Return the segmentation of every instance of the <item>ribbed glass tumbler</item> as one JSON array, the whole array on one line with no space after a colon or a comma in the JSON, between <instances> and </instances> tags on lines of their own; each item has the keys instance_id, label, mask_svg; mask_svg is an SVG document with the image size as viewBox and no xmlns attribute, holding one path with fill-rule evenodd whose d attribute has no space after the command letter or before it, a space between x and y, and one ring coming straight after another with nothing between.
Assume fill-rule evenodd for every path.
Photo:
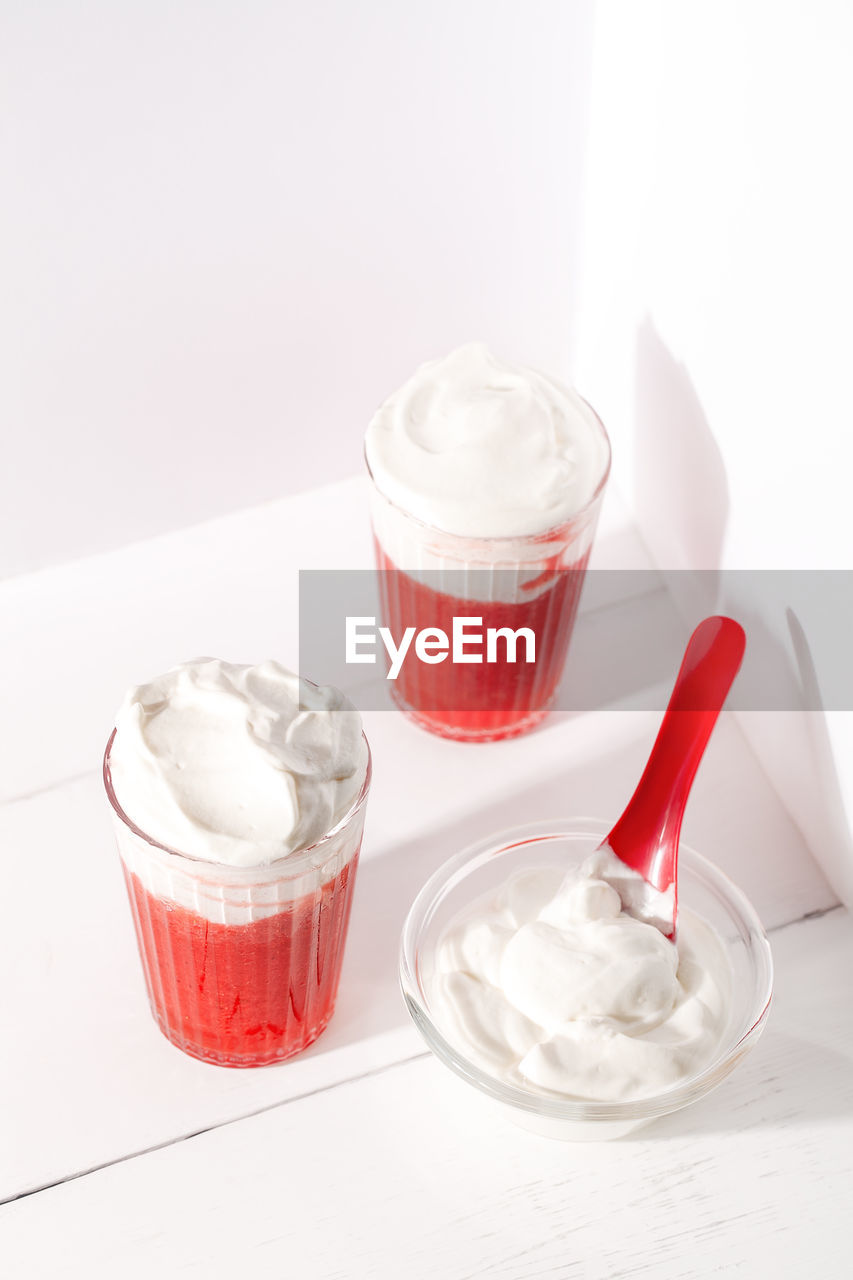
<instances>
[{"instance_id":1,"label":"ribbed glass tumbler","mask_svg":"<svg viewBox=\"0 0 853 1280\"><path fill-rule=\"evenodd\" d=\"M606 456L597 486L585 505L562 524L533 534L507 537L472 537L456 535L425 524L384 496L371 473L370 501L383 621L398 644L406 632L451 636L457 618L483 640L468 644L466 656L407 657L390 688L397 707L423 728L445 737L470 741L487 741L520 735L540 722L554 703L563 672L609 470L610 454L606 433L597 418Z\"/></svg>"},{"instance_id":2,"label":"ribbed glass tumbler","mask_svg":"<svg viewBox=\"0 0 853 1280\"><path fill-rule=\"evenodd\" d=\"M288 1058L309 1046L327 1026L335 1007L371 776L370 761L362 788L348 813L315 843L266 865L245 868L204 861L158 843L138 828L117 802L110 773L111 736L104 759L104 782L110 803L152 1014L166 1038L187 1054L213 1064L237 1067L262 1066Z\"/></svg>"}]
</instances>

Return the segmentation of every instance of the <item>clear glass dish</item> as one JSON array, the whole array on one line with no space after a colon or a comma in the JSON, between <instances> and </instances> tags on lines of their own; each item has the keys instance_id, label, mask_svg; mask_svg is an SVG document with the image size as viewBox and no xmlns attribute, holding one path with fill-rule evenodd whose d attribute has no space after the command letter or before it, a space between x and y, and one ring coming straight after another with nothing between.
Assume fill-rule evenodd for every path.
<instances>
[{"instance_id":1,"label":"clear glass dish","mask_svg":"<svg viewBox=\"0 0 853 1280\"><path fill-rule=\"evenodd\" d=\"M545 866L569 867L583 860L606 836L609 825L589 818L536 822L500 832L465 849L441 866L422 887L408 914L401 938L400 978L403 994L416 1027L439 1060L475 1089L498 1104L517 1124L550 1137L581 1140L620 1137L649 1121L698 1101L723 1081L757 1041L765 1025L771 1003L773 970L770 946L758 916L746 897L719 869L682 842L679 859L679 901L713 925L723 944L732 968L731 1005L728 1023L715 1058L694 1076L665 1091L643 1099L624 1102L599 1102L544 1094L509 1083L483 1071L446 1039L433 1017L429 995L438 940L447 925L461 910L493 891L519 870Z\"/></svg>"}]
</instances>

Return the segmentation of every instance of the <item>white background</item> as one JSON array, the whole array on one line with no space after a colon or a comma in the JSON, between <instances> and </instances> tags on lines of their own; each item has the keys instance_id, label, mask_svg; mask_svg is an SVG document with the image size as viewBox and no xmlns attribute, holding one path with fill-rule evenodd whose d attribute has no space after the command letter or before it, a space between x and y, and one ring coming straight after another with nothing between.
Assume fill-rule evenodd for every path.
<instances>
[{"instance_id":1,"label":"white background","mask_svg":"<svg viewBox=\"0 0 853 1280\"><path fill-rule=\"evenodd\" d=\"M542 0L433 0L428 4L326 0L314 3L147 1L21 4L3 0L0 33L3 195L0 205L0 277L3 283L0 413L7 448L0 478L0 577L98 551L357 472L365 424L380 401L421 361L482 336L508 356L568 373L581 238L580 202L593 6Z\"/></svg>"},{"instance_id":2,"label":"white background","mask_svg":"<svg viewBox=\"0 0 853 1280\"><path fill-rule=\"evenodd\" d=\"M376 404L418 362L470 337L485 337L502 353L574 377L601 408L616 443L616 479L636 501L650 540L705 561L718 553L725 514L730 554L738 564L846 564L850 391L853 190L847 161L853 105L853 12L844 0L667 0L394 2L246 3L6 3L0 6L2 368L0 412L5 444L0 482L0 577L80 556L357 471L363 426ZM713 490L705 500L659 501L670 484L695 492L711 458ZM686 421L680 448L667 447Z\"/></svg>"},{"instance_id":3,"label":"white background","mask_svg":"<svg viewBox=\"0 0 853 1280\"><path fill-rule=\"evenodd\" d=\"M672 567L848 567L851 559L849 492L853 331L853 191L849 162L853 113L853 10L845 0L573 0L440 0L434 3L98 3L7 3L0 5L3 194L0 222L3 465L0 469L0 579L108 549L358 472L364 426L377 403L419 363L471 338L575 381L603 415L614 441L614 476L656 560ZM755 719L746 728L791 810L847 900L853 899L853 856L846 817L853 803L853 732L845 715L830 715L808 742L803 723ZM791 649L783 618L778 641Z\"/></svg>"},{"instance_id":4,"label":"white background","mask_svg":"<svg viewBox=\"0 0 853 1280\"><path fill-rule=\"evenodd\" d=\"M688 808L684 836L740 882L770 930L778 980L769 1030L755 1052L712 1097L623 1144L564 1148L484 1118L425 1053L398 995L394 963L403 913L427 874L468 841L529 817L618 812L641 769L657 717L635 713L550 718L539 734L478 749L441 741L383 712L367 718L377 768L338 1009L330 1030L306 1056L265 1072L221 1072L180 1055L156 1032L147 1009L97 768L107 729L124 686L196 651L243 659L296 653L298 568L370 563L364 486L355 480L299 492L359 472L363 427L377 403L420 362L470 338L574 381L603 415L614 441L614 477L594 555L599 566L822 566L850 564L853 12L848 0L152 0L0 0L0 635L0 850L0 1100L0 1265L18 1280L128 1276L380 1277L565 1276L848 1276L853 1117L850 925L837 899L853 902L853 744L847 716L721 718ZM593 636L632 616L609 603L591 619Z\"/></svg>"}]
</instances>

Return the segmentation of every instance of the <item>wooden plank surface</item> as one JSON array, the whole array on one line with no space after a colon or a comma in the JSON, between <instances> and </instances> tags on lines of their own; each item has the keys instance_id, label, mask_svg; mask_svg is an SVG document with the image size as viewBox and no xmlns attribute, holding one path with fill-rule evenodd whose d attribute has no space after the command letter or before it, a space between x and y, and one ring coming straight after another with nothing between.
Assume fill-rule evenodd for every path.
<instances>
[{"instance_id":1,"label":"wooden plank surface","mask_svg":"<svg viewBox=\"0 0 853 1280\"><path fill-rule=\"evenodd\" d=\"M127 686L149 678L175 663L204 653L239 661L258 661L271 655L295 669L298 662L298 574L300 569L369 569L374 564L366 481L355 478L126 547L117 551L0 582L0 633L3 637L4 664L0 679L0 802L33 793L98 767L116 708ZM604 568L649 569L650 561L615 492L607 495L592 563ZM595 598L599 606L607 600L604 581ZM625 576L617 574L620 593L625 591ZM638 575L641 588L646 589L645 575ZM301 655L307 673L311 662Z\"/></svg>"},{"instance_id":2,"label":"wooden plank surface","mask_svg":"<svg viewBox=\"0 0 853 1280\"><path fill-rule=\"evenodd\" d=\"M654 728L648 715L601 713L598 718L566 719L529 738L477 749L442 742L409 726L393 713L375 713L369 732L375 749L377 788L372 798L338 1006L331 1028L307 1054L289 1063L255 1072L228 1071L196 1062L171 1047L157 1031L147 1009L124 890L99 780L91 776L0 809L0 844L7 852L6 892L0 905L0 966L11 977L2 996L7 1049L0 1059L0 1084L6 1139L0 1147L0 1200L46 1184L406 1056L416 1045L397 989L396 956L402 920L418 888L435 867L470 841L519 822L582 813L614 815L638 776ZM833 904L835 899L751 755L733 719L725 719L701 771L684 834L740 882L770 927Z\"/></svg>"},{"instance_id":3,"label":"wooden plank surface","mask_svg":"<svg viewBox=\"0 0 853 1280\"><path fill-rule=\"evenodd\" d=\"M0 1201L0 1271L11 1276L227 1275L250 1262L260 1276L477 1275L547 1275L696 1275L696 1240L714 1267L754 1269L759 1241L780 1276L815 1249L827 1276L842 1256L843 1220L832 1226L840 1196L851 1192L849 922L840 909L808 923L789 923L834 907L835 898L732 718L724 715L698 777L683 834L741 884L771 928L780 969L780 1001L761 1049L712 1100L618 1148L560 1146L499 1125L425 1054L403 1008L395 980L398 933L410 901L430 871L462 846L502 827L545 817L616 816L635 783L657 726L657 713L627 710L552 716L540 731L517 741L474 747L437 740L390 712L365 715L376 767L338 1011L318 1045L294 1062L252 1073L207 1067L178 1053L159 1035L148 1012L97 766L115 706L126 684L200 651L248 661L271 654L296 662L296 565L365 567L371 560L362 481L353 481L55 570L0 584L0 619L8 639L0 746L0 838L6 875L0 902ZM609 500L596 553L598 566L647 566L648 559L615 496ZM805 1217L794 1216L796 1167L807 1186ZM620 602L598 597L599 616L618 621ZM641 1246L641 1226L650 1213L658 1245ZM620 1231L613 1231L611 1186L618 1199Z\"/></svg>"},{"instance_id":4,"label":"wooden plank surface","mask_svg":"<svg viewBox=\"0 0 853 1280\"><path fill-rule=\"evenodd\" d=\"M820 918L776 930L773 941L778 974L776 1001L767 1032L752 1056L709 1098L620 1142L570 1144L538 1138L507 1122L430 1057L398 1064L0 1208L3 1257L24 1266L28 1280L83 1280L95 1275L202 1277L249 1273L254 1277L349 1280L353 1277L529 1280L532 1276L639 1277L674 1280L732 1273L749 1277L848 1276L849 1272L849 1207L853 1184L853 1010L845 983L826 979L853 970L853 926L841 907Z\"/></svg>"}]
</instances>

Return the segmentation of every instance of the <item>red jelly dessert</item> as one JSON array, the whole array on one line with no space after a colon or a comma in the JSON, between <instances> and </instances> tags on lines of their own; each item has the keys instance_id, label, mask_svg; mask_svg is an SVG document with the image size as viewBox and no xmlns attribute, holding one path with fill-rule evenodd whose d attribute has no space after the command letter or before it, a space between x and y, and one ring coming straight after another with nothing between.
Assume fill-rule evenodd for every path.
<instances>
[{"instance_id":1,"label":"red jelly dessert","mask_svg":"<svg viewBox=\"0 0 853 1280\"><path fill-rule=\"evenodd\" d=\"M188 1054L224 1066L257 1066L285 1059L309 1046L325 1028L334 1010L356 870L357 856L315 894L301 896L284 909L246 924L222 924L147 891L136 875L124 869L152 1012L165 1037Z\"/></svg>"},{"instance_id":2,"label":"red jelly dessert","mask_svg":"<svg viewBox=\"0 0 853 1280\"><path fill-rule=\"evenodd\" d=\"M482 630L528 628L535 636L535 661L527 662L523 640L516 645L515 661L509 661L508 646L501 640L496 645L496 662L453 663L450 653L441 664L423 664L413 652L408 654L391 686L393 699L404 712L423 727L442 736L467 740L489 741L523 734L543 719L553 701L561 677L579 603L589 551L571 567L546 567L517 591L524 598L510 601L467 598L438 591L395 566L376 542L383 620L397 640L408 628L438 628L451 636L454 617L476 617L482 620ZM464 585L462 571L447 576Z\"/></svg>"}]
</instances>

